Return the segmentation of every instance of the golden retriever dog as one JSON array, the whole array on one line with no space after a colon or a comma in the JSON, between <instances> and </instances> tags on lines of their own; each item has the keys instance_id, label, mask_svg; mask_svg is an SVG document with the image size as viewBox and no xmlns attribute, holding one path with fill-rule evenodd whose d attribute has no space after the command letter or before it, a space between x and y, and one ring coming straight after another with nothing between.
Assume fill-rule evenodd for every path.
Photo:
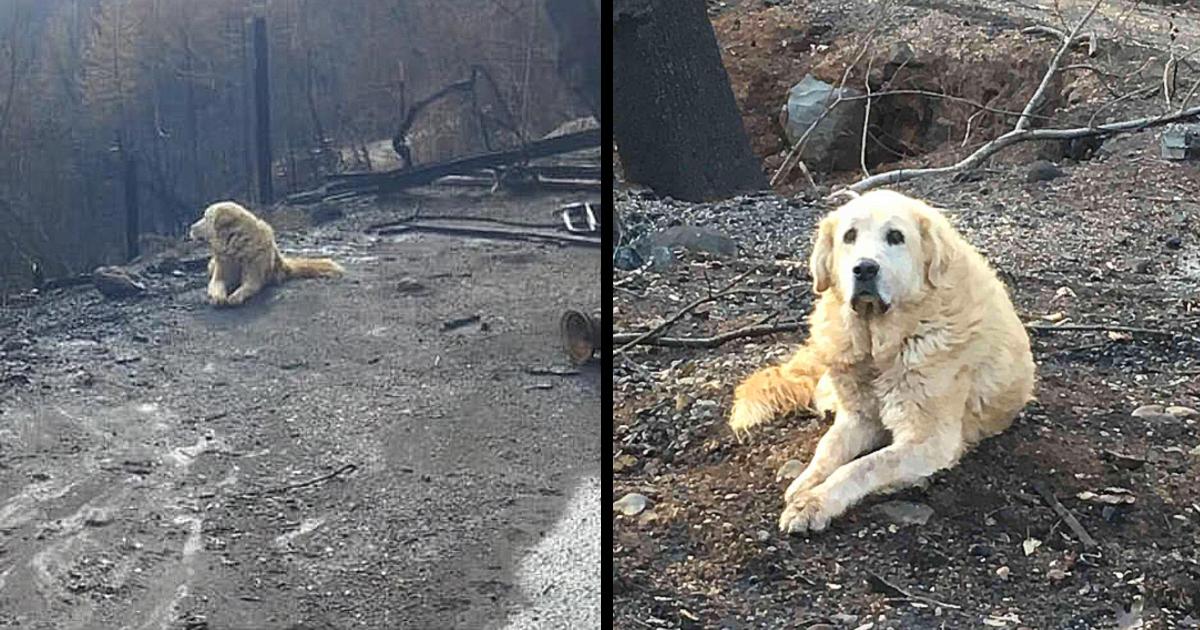
<instances>
[{"instance_id":1,"label":"golden retriever dog","mask_svg":"<svg viewBox=\"0 0 1200 630\"><path fill-rule=\"evenodd\" d=\"M285 257L279 252L272 227L237 203L226 201L209 205L200 220L191 225L189 233L191 238L208 242L212 255L208 267L210 278L207 291L210 302L216 306L240 305L267 286L292 278L334 277L343 273L343 268L331 259L309 259Z\"/></svg>"},{"instance_id":2,"label":"golden retriever dog","mask_svg":"<svg viewBox=\"0 0 1200 630\"><path fill-rule=\"evenodd\" d=\"M892 191L872 191L845 204L822 219L810 261L814 288L819 297L811 314L809 340L784 364L758 370L736 388L729 424L739 437L752 426L802 407L835 415L832 426L819 441L809 465L788 487L778 528L787 534L823 530L833 519L870 494L915 484L937 471L953 466L969 446L1006 429L1033 395L1035 371L1029 339L1004 286L982 255L959 235L941 213L922 202Z\"/></svg>"}]
</instances>

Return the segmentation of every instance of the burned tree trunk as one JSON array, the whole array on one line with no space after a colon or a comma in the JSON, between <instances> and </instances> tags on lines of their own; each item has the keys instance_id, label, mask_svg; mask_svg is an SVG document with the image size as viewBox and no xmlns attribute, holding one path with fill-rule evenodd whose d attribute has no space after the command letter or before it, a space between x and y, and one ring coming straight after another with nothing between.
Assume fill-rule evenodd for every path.
<instances>
[{"instance_id":1,"label":"burned tree trunk","mask_svg":"<svg viewBox=\"0 0 1200 630\"><path fill-rule=\"evenodd\" d=\"M650 0L615 0L613 16L613 133L628 179L651 187L658 194L694 201L723 198L768 187L758 159L753 155L720 55L713 28L706 15L704 3L697 0L654 2Z\"/></svg>"},{"instance_id":2,"label":"burned tree trunk","mask_svg":"<svg viewBox=\"0 0 1200 630\"><path fill-rule=\"evenodd\" d=\"M140 255L139 241L140 229L140 214L138 202L138 175L136 158L131 155L124 155L124 186L126 221L126 254L127 260L133 260Z\"/></svg>"},{"instance_id":3,"label":"burned tree trunk","mask_svg":"<svg viewBox=\"0 0 1200 630\"><path fill-rule=\"evenodd\" d=\"M253 33L255 64L254 75L254 85L256 116L256 148L259 203L265 205L274 203L272 175L272 160L268 43L266 19L261 16L253 19Z\"/></svg>"},{"instance_id":4,"label":"burned tree trunk","mask_svg":"<svg viewBox=\"0 0 1200 630\"><path fill-rule=\"evenodd\" d=\"M598 122L602 122L602 88L601 19L600 3L596 0L546 0L545 5L548 16L559 37L558 71L569 87L588 108L591 114Z\"/></svg>"}]
</instances>

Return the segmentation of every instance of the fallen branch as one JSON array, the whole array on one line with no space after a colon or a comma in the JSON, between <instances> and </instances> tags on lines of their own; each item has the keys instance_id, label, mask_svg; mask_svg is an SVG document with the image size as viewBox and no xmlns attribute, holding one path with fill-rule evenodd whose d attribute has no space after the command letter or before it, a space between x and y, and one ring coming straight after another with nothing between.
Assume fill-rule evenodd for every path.
<instances>
[{"instance_id":1,"label":"fallen branch","mask_svg":"<svg viewBox=\"0 0 1200 630\"><path fill-rule=\"evenodd\" d=\"M1045 331L1049 332L1058 331L1103 331L1124 332L1134 334L1146 334L1162 336L1181 336L1181 333L1167 330L1115 325L1098 324L1094 325L1078 324L1066 324L1053 326L1034 324L1025 324L1026 329L1033 331Z\"/></svg>"},{"instance_id":2,"label":"fallen branch","mask_svg":"<svg viewBox=\"0 0 1200 630\"><path fill-rule=\"evenodd\" d=\"M1085 548L1089 550L1098 546L1097 542L1083 527L1077 519L1055 496L1041 481L1033 481L1032 485L1034 489L1067 525L1075 534Z\"/></svg>"},{"instance_id":3,"label":"fallen branch","mask_svg":"<svg viewBox=\"0 0 1200 630\"><path fill-rule=\"evenodd\" d=\"M1018 143L1033 140L1060 140L1108 135L1121 132L1138 131L1163 125L1180 120L1200 116L1200 105L1171 114L1136 119L1090 127L1059 129L1014 130L990 141L966 158L950 166L912 169L899 169L875 175L852 184L848 189L861 193L878 187L907 181L928 175L952 173L972 169L1003 149Z\"/></svg>"},{"instance_id":4,"label":"fallen branch","mask_svg":"<svg viewBox=\"0 0 1200 630\"><path fill-rule=\"evenodd\" d=\"M702 349L709 349L718 347L733 340L766 336L780 333L795 332L805 328L805 324L801 322L787 322L780 324L770 325L750 326L708 337L689 337L671 338L667 337L649 338L640 341L638 345L645 345ZM643 333L615 333L612 338L613 343L628 344Z\"/></svg>"},{"instance_id":5,"label":"fallen branch","mask_svg":"<svg viewBox=\"0 0 1200 630\"><path fill-rule=\"evenodd\" d=\"M266 494L277 494L312 486L338 477L344 474L357 470L357 465L352 463L348 463L329 473L306 481L262 490L252 491L243 494L242 496L250 496Z\"/></svg>"},{"instance_id":6,"label":"fallen branch","mask_svg":"<svg viewBox=\"0 0 1200 630\"><path fill-rule=\"evenodd\" d=\"M962 610L961 606L948 603L908 591L889 581L873 571L868 571L869 582L873 588L880 592L904 599L922 602L953 610Z\"/></svg>"},{"instance_id":7,"label":"fallen branch","mask_svg":"<svg viewBox=\"0 0 1200 630\"><path fill-rule=\"evenodd\" d=\"M678 312L658 326L626 342L614 351L613 356L622 354L628 349L662 332L679 320L685 315L701 305L721 298L732 293L734 287L755 270L751 269L740 274L736 277L723 288L716 292L695 300L682 308ZM618 342L614 338L614 343Z\"/></svg>"},{"instance_id":8,"label":"fallen branch","mask_svg":"<svg viewBox=\"0 0 1200 630\"><path fill-rule=\"evenodd\" d=\"M414 232L423 232L466 237L508 240L594 247L602 246L602 239L543 231L508 229L481 227L468 227L456 225L439 225L415 221L391 227L380 229L373 233L382 236L388 236Z\"/></svg>"},{"instance_id":9,"label":"fallen branch","mask_svg":"<svg viewBox=\"0 0 1200 630\"><path fill-rule=\"evenodd\" d=\"M621 352L634 345L704 349L711 349L735 340L803 330L806 326L801 322L794 321L775 325L753 325L709 337L654 337L653 334L666 326L660 326L649 333L614 333L612 340L614 344L623 344ZM1184 336L1180 333L1164 330L1115 325L1072 325L1050 326L1031 324L1025 324L1026 329L1033 331L1061 332L1082 331L1108 331L1165 336Z\"/></svg>"}]
</instances>

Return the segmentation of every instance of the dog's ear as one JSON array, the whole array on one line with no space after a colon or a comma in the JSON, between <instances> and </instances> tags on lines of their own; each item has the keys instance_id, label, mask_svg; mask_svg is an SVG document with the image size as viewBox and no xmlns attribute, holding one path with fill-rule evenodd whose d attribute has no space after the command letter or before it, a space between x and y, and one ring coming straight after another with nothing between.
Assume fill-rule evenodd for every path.
<instances>
[{"instance_id":1,"label":"dog's ear","mask_svg":"<svg viewBox=\"0 0 1200 630\"><path fill-rule=\"evenodd\" d=\"M923 208L918 215L918 223L920 227L924 257L926 279L930 285L936 288L945 286L947 280L946 276L954 261L956 249L953 245L951 229L946 219L937 211L931 208Z\"/></svg>"},{"instance_id":2,"label":"dog's ear","mask_svg":"<svg viewBox=\"0 0 1200 630\"><path fill-rule=\"evenodd\" d=\"M827 215L820 223L810 260L810 269L813 280L814 291L819 294L825 291L832 285L833 279L832 259L833 255L833 236L835 221L832 215Z\"/></svg>"}]
</instances>

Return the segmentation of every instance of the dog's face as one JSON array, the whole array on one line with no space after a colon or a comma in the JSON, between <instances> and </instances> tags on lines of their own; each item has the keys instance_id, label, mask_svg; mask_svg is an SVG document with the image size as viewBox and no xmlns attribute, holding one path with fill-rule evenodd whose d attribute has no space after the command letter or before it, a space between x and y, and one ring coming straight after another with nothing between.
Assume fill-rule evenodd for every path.
<instances>
[{"instance_id":1,"label":"dog's face","mask_svg":"<svg viewBox=\"0 0 1200 630\"><path fill-rule=\"evenodd\" d=\"M893 308L919 300L930 287L937 287L952 254L946 240L949 227L942 216L922 202L890 191L875 191L863 195L837 209L822 220L811 260L814 288L818 293L833 289L860 316L883 315Z\"/></svg>"},{"instance_id":2,"label":"dog's face","mask_svg":"<svg viewBox=\"0 0 1200 630\"><path fill-rule=\"evenodd\" d=\"M218 202L207 207L202 217L190 226L189 235L191 239L200 240L210 240L215 237L219 229L231 224L236 220L236 209L231 206L232 202Z\"/></svg>"}]
</instances>

